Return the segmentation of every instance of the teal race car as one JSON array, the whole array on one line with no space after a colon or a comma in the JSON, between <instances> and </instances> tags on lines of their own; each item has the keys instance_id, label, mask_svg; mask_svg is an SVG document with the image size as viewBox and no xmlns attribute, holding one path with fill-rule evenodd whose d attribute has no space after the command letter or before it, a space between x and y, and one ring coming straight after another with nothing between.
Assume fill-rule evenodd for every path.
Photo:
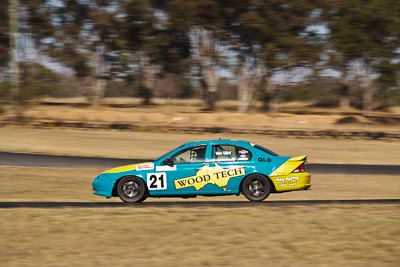
<instances>
[{"instance_id":1,"label":"teal race car","mask_svg":"<svg viewBox=\"0 0 400 267\"><path fill-rule=\"evenodd\" d=\"M305 190L311 187L311 176L306 170L307 156L290 157L278 155L274 152L262 146L245 141L238 140L218 139L192 142L186 143L159 157L153 161L118 167L103 172L94 179L92 185L94 194L109 198L118 196L124 202L142 202L148 197L179 197L188 198L200 195L206 196L237 195L243 194L249 201L263 201L272 193L279 193L297 190Z\"/></svg>"}]
</instances>

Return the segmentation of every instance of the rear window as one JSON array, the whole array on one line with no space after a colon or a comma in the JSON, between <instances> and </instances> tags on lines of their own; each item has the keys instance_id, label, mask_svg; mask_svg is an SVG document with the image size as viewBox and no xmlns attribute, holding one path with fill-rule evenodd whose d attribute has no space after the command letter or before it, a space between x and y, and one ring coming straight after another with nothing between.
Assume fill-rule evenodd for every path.
<instances>
[{"instance_id":1,"label":"rear window","mask_svg":"<svg viewBox=\"0 0 400 267\"><path fill-rule=\"evenodd\" d=\"M235 161L239 160L246 161L251 160L252 156L251 152L248 150L244 148L231 145L225 145L220 144L216 145L213 145L212 153L213 157L214 160L219 161Z\"/></svg>"},{"instance_id":2,"label":"rear window","mask_svg":"<svg viewBox=\"0 0 400 267\"><path fill-rule=\"evenodd\" d=\"M278 156L278 154L274 152L273 151L266 148L262 146L258 145L254 145L254 147L260 150L273 156Z\"/></svg>"}]
</instances>

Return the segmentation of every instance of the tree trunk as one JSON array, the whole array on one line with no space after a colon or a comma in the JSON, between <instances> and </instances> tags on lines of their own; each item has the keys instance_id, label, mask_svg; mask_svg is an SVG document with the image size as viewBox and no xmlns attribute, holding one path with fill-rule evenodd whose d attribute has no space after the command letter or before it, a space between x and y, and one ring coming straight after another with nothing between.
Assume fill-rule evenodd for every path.
<instances>
[{"instance_id":1,"label":"tree trunk","mask_svg":"<svg viewBox=\"0 0 400 267\"><path fill-rule=\"evenodd\" d=\"M346 77L343 77L340 82L340 102L339 104L341 108L348 109L350 108L350 86L349 82ZM345 75L344 73L343 75Z\"/></svg>"},{"instance_id":2,"label":"tree trunk","mask_svg":"<svg viewBox=\"0 0 400 267\"><path fill-rule=\"evenodd\" d=\"M347 82L342 82L340 86L340 107L343 108L347 109L350 108L350 88Z\"/></svg>"},{"instance_id":3,"label":"tree trunk","mask_svg":"<svg viewBox=\"0 0 400 267\"><path fill-rule=\"evenodd\" d=\"M208 91L206 95L206 110L210 111L214 110L215 106L214 104L215 102L216 94L217 93L213 92Z\"/></svg>"},{"instance_id":4,"label":"tree trunk","mask_svg":"<svg viewBox=\"0 0 400 267\"><path fill-rule=\"evenodd\" d=\"M216 73L211 63L207 64L206 62L205 66L205 70L203 70L203 78L205 82L206 88L206 108L211 111L214 110L214 104L217 92L218 86L218 78Z\"/></svg>"},{"instance_id":5,"label":"tree trunk","mask_svg":"<svg viewBox=\"0 0 400 267\"><path fill-rule=\"evenodd\" d=\"M269 112L275 112L276 110L276 86L274 82L269 78L265 77L265 82L264 80L265 86L264 84L263 99L263 105L262 107L264 111Z\"/></svg>"},{"instance_id":6,"label":"tree trunk","mask_svg":"<svg viewBox=\"0 0 400 267\"><path fill-rule=\"evenodd\" d=\"M243 62L242 61L239 75L238 90L238 97L239 103L238 112L245 113L247 112L250 106L253 96L254 90L255 89L251 87L249 80L250 81L249 73L247 63Z\"/></svg>"},{"instance_id":7,"label":"tree trunk","mask_svg":"<svg viewBox=\"0 0 400 267\"><path fill-rule=\"evenodd\" d=\"M215 100L218 90L218 76L215 67L215 63L211 56L214 51L214 45L215 41L212 35L211 31L201 28L196 27L191 30L193 36L192 45L195 51L194 56L195 59L198 63L200 69L200 73L202 77L202 85L204 93L206 106L206 110L214 110L214 104Z\"/></svg>"},{"instance_id":8,"label":"tree trunk","mask_svg":"<svg viewBox=\"0 0 400 267\"><path fill-rule=\"evenodd\" d=\"M105 95L105 90L106 82L104 78L106 69L104 57L104 47L101 47L103 46L97 44L95 47L95 51L93 57L93 58L95 65L95 74L93 78L93 84L94 82L93 89L93 102L92 104L97 106L101 104L101 102Z\"/></svg>"},{"instance_id":9,"label":"tree trunk","mask_svg":"<svg viewBox=\"0 0 400 267\"><path fill-rule=\"evenodd\" d=\"M149 60L148 56L143 53L140 56L141 67L142 77L142 86L141 90L142 92L142 96L144 99L143 103L146 105L150 105L151 103L151 99L153 95L153 91L155 87L156 81L156 77L158 70L157 66L154 64L150 63L150 58Z\"/></svg>"},{"instance_id":10,"label":"tree trunk","mask_svg":"<svg viewBox=\"0 0 400 267\"><path fill-rule=\"evenodd\" d=\"M14 0L9 0L9 10L9 30L10 34L9 39L9 51L10 73L11 74L10 81L10 99L14 109L16 120L22 120L24 116L23 112L23 108L20 89L20 76L19 59L18 57L19 53L18 34L19 36L18 1Z\"/></svg>"},{"instance_id":11,"label":"tree trunk","mask_svg":"<svg viewBox=\"0 0 400 267\"><path fill-rule=\"evenodd\" d=\"M344 67L342 69L342 77L340 80L340 104L339 102L340 108L349 109L350 107L350 85L347 75L348 77L347 69L348 68Z\"/></svg>"},{"instance_id":12,"label":"tree trunk","mask_svg":"<svg viewBox=\"0 0 400 267\"><path fill-rule=\"evenodd\" d=\"M97 106L101 104L101 102L105 95L105 88L106 84L105 80L101 77L95 77L94 80L94 93L93 104Z\"/></svg>"},{"instance_id":13,"label":"tree trunk","mask_svg":"<svg viewBox=\"0 0 400 267\"><path fill-rule=\"evenodd\" d=\"M369 81L366 81L363 87L363 112L366 113L367 113L373 110L373 101L374 89L373 84L371 80L367 80Z\"/></svg>"}]
</instances>

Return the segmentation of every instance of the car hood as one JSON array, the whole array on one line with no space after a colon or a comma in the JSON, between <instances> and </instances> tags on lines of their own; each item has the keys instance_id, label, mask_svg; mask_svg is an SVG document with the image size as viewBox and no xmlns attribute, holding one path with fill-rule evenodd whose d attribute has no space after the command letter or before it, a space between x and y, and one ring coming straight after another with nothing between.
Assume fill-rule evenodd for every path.
<instances>
[{"instance_id":1,"label":"car hood","mask_svg":"<svg viewBox=\"0 0 400 267\"><path fill-rule=\"evenodd\" d=\"M118 173L130 171L135 171L150 170L154 169L154 165L153 162L145 162L141 163L135 164L121 166L104 171L103 173Z\"/></svg>"}]
</instances>

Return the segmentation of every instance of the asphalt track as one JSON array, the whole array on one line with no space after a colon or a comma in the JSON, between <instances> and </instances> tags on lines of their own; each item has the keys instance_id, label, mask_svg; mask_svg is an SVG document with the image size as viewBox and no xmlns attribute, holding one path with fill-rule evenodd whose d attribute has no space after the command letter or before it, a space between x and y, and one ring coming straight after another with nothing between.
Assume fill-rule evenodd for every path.
<instances>
[{"instance_id":1,"label":"asphalt track","mask_svg":"<svg viewBox=\"0 0 400 267\"><path fill-rule=\"evenodd\" d=\"M121 159L111 158L89 157L84 157L51 155L7 152L0 152L0 166L41 167L59 167L63 168L82 167L92 167L109 168L124 165L148 161L152 161L149 159ZM307 166L310 173L343 174L357 174L361 175L366 174L372 175L376 174L387 175L396 175L400 177L400 165L370 165L348 164L326 164L310 163Z\"/></svg>"},{"instance_id":2,"label":"asphalt track","mask_svg":"<svg viewBox=\"0 0 400 267\"><path fill-rule=\"evenodd\" d=\"M238 201L189 201L185 200L174 202L170 201L160 202L147 202L131 204L120 202L0 202L0 209L19 208L93 208L124 207L134 208L143 207L180 207L184 208L199 207L225 207L234 208L260 206L266 207L281 206L312 205L340 205L381 204L400 204L400 199L347 199L345 200L302 200L266 201L260 202ZM0 152L0 166L31 167L55 167L67 168L78 167L97 167L106 168L135 163L149 161L148 159L124 159L89 157L60 156L37 154ZM309 173L344 174L357 174L361 175L366 174L380 174L400 176L400 166L386 165L367 165L345 164L308 164Z\"/></svg>"}]
</instances>

